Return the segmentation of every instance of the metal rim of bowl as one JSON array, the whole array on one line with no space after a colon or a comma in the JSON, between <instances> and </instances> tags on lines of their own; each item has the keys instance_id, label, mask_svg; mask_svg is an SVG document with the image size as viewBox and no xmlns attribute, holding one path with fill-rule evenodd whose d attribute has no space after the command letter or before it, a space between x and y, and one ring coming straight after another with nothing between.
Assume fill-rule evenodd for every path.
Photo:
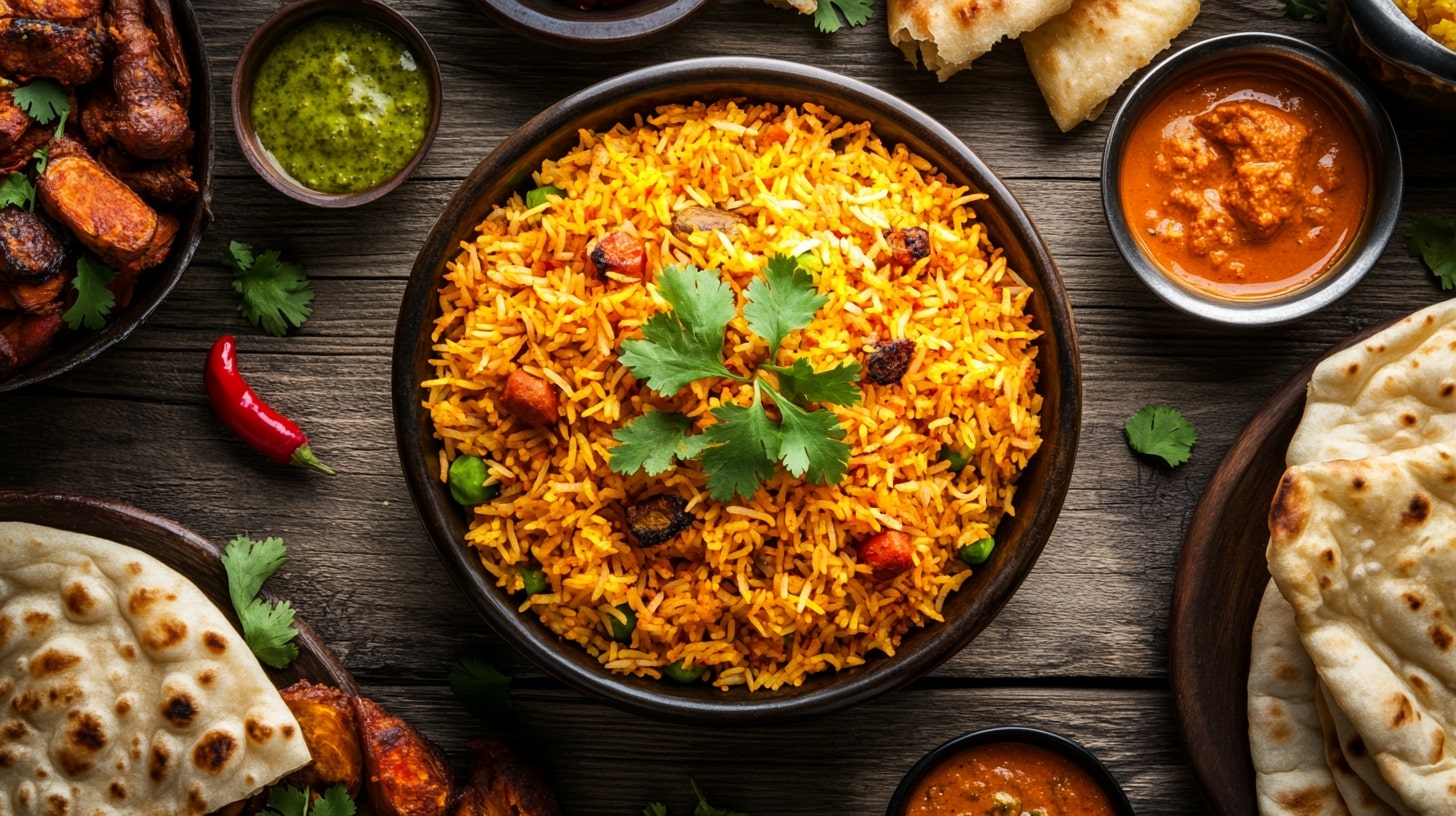
<instances>
[{"instance_id":1,"label":"metal rim of bowl","mask_svg":"<svg viewBox=\"0 0 1456 816\"><path fill-rule=\"evenodd\" d=\"M1243 327L1280 325L1307 317L1346 295L1379 260L1396 226L1403 189L1403 164L1396 132L1382 105L1351 71L1328 53L1302 40L1284 35L1254 32L1213 37L1190 46L1164 60L1145 75L1130 92L1110 126L1101 166L1101 193L1105 217L1118 250L1144 284L1167 303L1187 313L1219 323ZM1367 172L1370 177L1366 213L1348 248L1334 264L1311 283L1270 297L1240 301L1197 291L1174 281L1147 257L1133 236L1121 204L1120 176L1128 136L1146 109L1159 99L1161 91L1181 78L1219 62L1261 55L1296 67L1295 75L1316 90L1328 93L1363 140L1367 140Z\"/></svg>"},{"instance_id":2,"label":"metal rim of bowl","mask_svg":"<svg viewBox=\"0 0 1456 816\"><path fill-rule=\"evenodd\" d=\"M233 72L231 87L231 113L236 137L244 157L257 174L276 190L297 201L326 208L348 208L370 203L396 189L411 175L428 153L438 129L442 106L442 81L438 62L433 50L418 29L403 15L379 0L302 0L278 9L263 22L246 41ZM369 190L351 193L327 193L311 189L291 177L273 162L258 137L251 123L252 84L259 66L282 36L304 21L331 14L355 14L383 25L410 45L426 75L431 91L431 115L422 141L409 161L388 180Z\"/></svg>"},{"instance_id":3,"label":"metal rim of bowl","mask_svg":"<svg viewBox=\"0 0 1456 816\"><path fill-rule=\"evenodd\" d=\"M631 0L623 6L610 9L581 10L573 7L564 0L474 0L477 4L504 27L519 35L543 44L577 51L618 52L643 47L658 41L687 23L714 4L718 0L662 0L654 5L653 0Z\"/></svg>"},{"instance_id":4,"label":"metal rim of bowl","mask_svg":"<svg viewBox=\"0 0 1456 816\"><path fill-rule=\"evenodd\" d=\"M458 188L417 255L402 301L396 329L392 384L396 439L408 488L422 524L456 584L492 628L537 667L575 689L640 715L705 725L776 723L836 711L908 684L967 645L1011 597L1043 549L1064 501L1080 430L1081 390L1075 326L1059 271L1024 208L966 144L926 114L884 91L825 70L776 59L710 56L646 67L600 82L549 107L498 145ZM800 686L771 691L720 691L705 684L689 686L610 673L580 645L564 641L506 596L464 542L464 519L439 478L438 444L418 386L433 375L427 363L441 275L460 244L503 195L531 184L530 172L576 140L579 127L608 127L623 118L620 111L649 109L659 104L727 95L771 101L837 99L825 105L846 118L864 110L883 139L894 142L889 132L917 135L901 137L954 180L972 185L1004 205L982 215L993 240L1041 284L1032 296L1048 326L1038 351L1052 375L1044 376L1043 445L1019 481L1019 495L1040 495L1035 510L1003 518L997 534L1011 533L989 562L984 583L968 584L947 602L946 622L928 625L908 634L894 658L872 657L865 665L811 676ZM984 620L954 612L984 602Z\"/></svg>"},{"instance_id":5,"label":"metal rim of bowl","mask_svg":"<svg viewBox=\"0 0 1456 816\"><path fill-rule=\"evenodd\" d=\"M1354 23L1356 28L1369 44L1383 58L1411 72L1439 78L1456 84L1456 52L1442 45L1402 13L1391 0L1340 0L1345 12Z\"/></svg>"},{"instance_id":6,"label":"metal rim of bowl","mask_svg":"<svg viewBox=\"0 0 1456 816\"><path fill-rule=\"evenodd\" d=\"M927 774L959 753L972 747L1000 743L1021 743L1051 750L1070 760L1088 773L1109 798L1115 816L1133 816L1133 809L1125 791L1118 780L1099 758L1079 742L1051 731L1027 726L1003 726L979 730L961 735L939 745L923 756L904 776L894 792L887 807L886 816L903 816L916 787Z\"/></svg>"}]
</instances>

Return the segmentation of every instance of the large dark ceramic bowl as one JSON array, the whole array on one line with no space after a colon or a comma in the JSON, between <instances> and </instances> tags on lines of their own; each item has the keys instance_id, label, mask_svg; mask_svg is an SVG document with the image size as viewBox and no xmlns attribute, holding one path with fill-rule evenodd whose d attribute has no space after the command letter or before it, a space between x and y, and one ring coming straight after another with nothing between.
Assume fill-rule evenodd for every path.
<instances>
[{"instance_id":1,"label":"large dark ceramic bowl","mask_svg":"<svg viewBox=\"0 0 1456 816\"><path fill-rule=\"evenodd\" d=\"M1075 329L1062 281L1045 245L1028 216L1002 183L960 139L921 111L873 87L824 71L782 61L745 58L704 58L646 68L604 82L560 101L520 128L481 163L458 189L420 250L404 297L396 333L392 377L397 441L409 488L425 527L454 578L492 627L538 666L573 687L638 713L697 723L758 723L823 713L848 706L910 683L967 645L996 615L1034 564L1054 526L1067 489L1079 432L1080 376ZM1016 515L1002 520L993 556L944 606L945 621L908 634L894 657L877 656L858 668L810 676L801 686L769 691L720 691L705 684L687 686L612 674L577 644L561 639L500 589L465 543L466 519L440 479L439 446L420 384L435 375L430 362L439 291L446 266L491 208L515 193L533 187L531 171L575 145L579 128L603 129L661 104L726 97L795 104L813 101L851 120L869 120L886 144L903 143L951 177L989 196L974 208L1010 264L1036 290L1029 306L1043 334L1038 350L1044 443L1018 483Z\"/></svg>"},{"instance_id":2,"label":"large dark ceramic bowl","mask_svg":"<svg viewBox=\"0 0 1456 816\"><path fill-rule=\"evenodd\" d=\"M1328 20L1342 50L1383 88L1403 100L1419 113L1435 114L1456 121L1456 52L1439 43L1424 32L1401 12L1391 0L1329 0Z\"/></svg>"},{"instance_id":3,"label":"large dark ceramic bowl","mask_svg":"<svg viewBox=\"0 0 1456 816\"><path fill-rule=\"evenodd\" d=\"M191 76L191 102L189 114L196 136L192 153L195 180L199 188L197 199L181 209L172 211L180 220L180 229L169 254L162 264L142 273L137 283L133 298L125 308L113 312L103 328L96 330L65 330L45 356L0 381L0 393L24 387L57 376L91 360L130 335L156 310L177 285L190 262L205 229L212 219L211 207L214 145L212 82L200 28L192 5L186 0L173 0L171 6L173 19L184 49Z\"/></svg>"},{"instance_id":4,"label":"large dark ceramic bowl","mask_svg":"<svg viewBox=\"0 0 1456 816\"><path fill-rule=\"evenodd\" d=\"M630 0L610 8L598 7L584 10L565 0L476 0L474 1L504 28L533 41L558 48L598 53L633 50L659 41L686 24L713 4L717 0Z\"/></svg>"}]
</instances>

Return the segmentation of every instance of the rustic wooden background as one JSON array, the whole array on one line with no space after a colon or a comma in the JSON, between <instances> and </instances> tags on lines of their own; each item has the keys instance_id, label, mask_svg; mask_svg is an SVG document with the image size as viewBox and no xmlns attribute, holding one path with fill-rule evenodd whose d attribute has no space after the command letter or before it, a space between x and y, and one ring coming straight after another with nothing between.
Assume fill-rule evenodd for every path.
<instances>
[{"instance_id":1,"label":"rustic wooden background","mask_svg":"<svg viewBox=\"0 0 1456 816\"><path fill-rule=\"evenodd\" d=\"M650 800L692 813L691 776L716 804L756 815L880 814L900 776L928 749L965 731L1007 723L1043 726L1077 739L1097 752L1125 784L1140 814L1200 813L1202 797L1177 735L1167 682L1167 610L1185 525L1221 455L1262 401L1302 365L1351 332L1445 297L1433 278L1404 249L1406 229L1415 213L1456 214L1456 159L1449 126L1396 111L1408 173L1400 228L1379 267L1349 296L1322 314L1286 328L1239 332L1187 319L1162 304L1139 283L1112 246L1100 207L1099 164L1111 112L1067 135L1053 125L1015 42L1007 42L946 83L910 65L888 41L882 1L870 25L825 37L806 18L753 0L724 0L670 42L642 51L610 56L557 51L519 40L466 0L397 0L393 5L423 30L445 74L443 124L432 150L411 181L381 201L356 210L316 210L278 195L253 174L238 149L226 108L232 69L246 37L278 6L273 0L195 0L211 62L217 107L216 220L179 287L141 330L94 362L41 385L0 396L0 488L36 488L104 497L169 517L220 544L240 533L283 536L295 558L270 586L296 605L372 696L410 719L462 760L467 739L486 727L465 717L444 682L453 661L482 654L514 674L512 722L497 724L528 746L550 772L568 813L636 816ZM388 390L392 339L399 302L416 250L462 177L512 130L552 102L593 82L639 66L688 57L734 53L799 60L867 81L928 111L967 141L1016 193L1048 240L1070 291L1081 341L1085 408L1075 476L1062 518L1040 561L1001 615L972 645L914 686L843 713L801 724L738 730L691 728L637 718L577 695L535 672L491 634L450 582L416 518L398 467ZM238 334L242 367L259 393L304 426L335 479L273 464L248 449L217 422L207 403L200 372L207 348L222 333ZM267 337L241 320L221 256L229 239L277 249L304 264L317 292L312 319L293 337ZM1193 461L1173 471L1135 457L1125 445L1121 424L1147 402L1171 402L1199 427ZM1282 0L1211 1L1174 48L1234 30L1278 31L1330 45L1324 26L1284 18Z\"/></svg>"}]
</instances>

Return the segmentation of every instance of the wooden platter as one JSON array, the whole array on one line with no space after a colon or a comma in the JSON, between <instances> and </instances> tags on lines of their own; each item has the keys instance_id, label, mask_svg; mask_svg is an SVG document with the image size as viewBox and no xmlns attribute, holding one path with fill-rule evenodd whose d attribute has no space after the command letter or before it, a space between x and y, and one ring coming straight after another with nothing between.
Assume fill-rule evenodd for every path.
<instances>
[{"instance_id":1,"label":"wooden platter","mask_svg":"<svg viewBox=\"0 0 1456 816\"><path fill-rule=\"evenodd\" d=\"M187 577L238 627L228 594L226 572L221 562L221 548L171 521L127 505L96 498L41 491L0 491L0 521L28 522L109 539L148 553ZM271 679L280 688L301 679L331 685L351 695L360 693L351 675L303 619L296 617L293 624L298 631L299 658L284 670L265 667Z\"/></svg>"}]
</instances>

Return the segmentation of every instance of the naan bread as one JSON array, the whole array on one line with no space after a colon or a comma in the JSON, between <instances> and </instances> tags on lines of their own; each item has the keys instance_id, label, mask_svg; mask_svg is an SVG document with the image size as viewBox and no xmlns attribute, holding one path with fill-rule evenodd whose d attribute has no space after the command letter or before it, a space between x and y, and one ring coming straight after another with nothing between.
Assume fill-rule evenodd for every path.
<instances>
[{"instance_id":1,"label":"naan bread","mask_svg":"<svg viewBox=\"0 0 1456 816\"><path fill-rule=\"evenodd\" d=\"M1252 633L1251 668L1248 684L1248 712L1251 756L1255 770L1256 795L1259 812L1264 816L1350 816L1325 758L1324 740L1315 701L1317 678L1313 665L1301 646L1293 612L1272 581L1266 587Z\"/></svg>"},{"instance_id":2,"label":"naan bread","mask_svg":"<svg viewBox=\"0 0 1456 816\"><path fill-rule=\"evenodd\" d=\"M1456 447L1434 444L1357 460L1337 460L1293 467L1285 472L1270 511L1269 568L1283 595L1293 606L1303 643L1335 703L1363 739L1379 771L1405 805L1421 813L1447 813L1456 784L1456 752L1447 750L1449 730L1456 725L1456 544Z\"/></svg>"},{"instance_id":3,"label":"naan bread","mask_svg":"<svg viewBox=\"0 0 1456 816\"><path fill-rule=\"evenodd\" d=\"M203 814L244 797L307 763L310 757L295 719L229 620L186 578L144 553L107 540L30 524L0 522L0 735L0 814Z\"/></svg>"},{"instance_id":4,"label":"naan bread","mask_svg":"<svg viewBox=\"0 0 1456 816\"><path fill-rule=\"evenodd\" d=\"M1064 132L1101 114L1108 100L1134 72L1145 66L1179 34L1191 25L1200 10L1200 0L1074 0L1069 10L1021 37L1032 73L1057 125Z\"/></svg>"},{"instance_id":5,"label":"naan bread","mask_svg":"<svg viewBox=\"0 0 1456 816\"><path fill-rule=\"evenodd\" d=\"M1401 804L1399 798L1380 775L1361 738L1342 711L1332 701L1322 683L1317 686L1315 702L1325 743L1326 760L1344 801L1354 816L1416 816L1410 809Z\"/></svg>"},{"instance_id":6,"label":"naan bread","mask_svg":"<svg viewBox=\"0 0 1456 816\"><path fill-rule=\"evenodd\" d=\"M1308 387L1306 410L1288 449L1289 464L1337 459L1352 459L1456 438L1456 300L1448 300L1414 313L1357 345L1329 356L1315 369Z\"/></svg>"},{"instance_id":7,"label":"naan bread","mask_svg":"<svg viewBox=\"0 0 1456 816\"><path fill-rule=\"evenodd\" d=\"M973 60L989 51L995 43L1006 37L1014 38L1064 12L1071 6L1071 0L887 0L887 13L891 43L899 47L912 64L920 61L942 81L970 65Z\"/></svg>"}]
</instances>

